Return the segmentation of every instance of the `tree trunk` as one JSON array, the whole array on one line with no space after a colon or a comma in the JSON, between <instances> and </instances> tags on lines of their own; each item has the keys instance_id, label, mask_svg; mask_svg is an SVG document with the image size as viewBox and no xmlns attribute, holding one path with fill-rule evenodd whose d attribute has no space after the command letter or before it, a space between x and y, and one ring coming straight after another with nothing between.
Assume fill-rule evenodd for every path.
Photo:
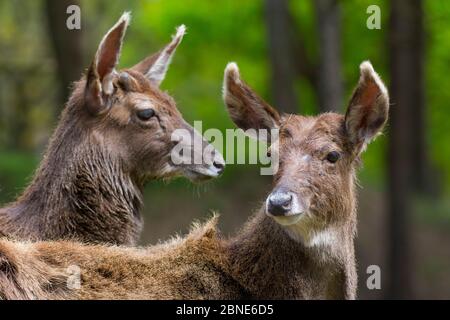
<instances>
[{"instance_id":1,"label":"tree trunk","mask_svg":"<svg viewBox=\"0 0 450 320\"><path fill-rule=\"evenodd\" d=\"M411 211L411 194L413 190L414 176L417 172L416 162L413 160L417 141L416 121L423 121L422 115L423 105L423 72L418 72L422 67L421 54L416 52L418 44L421 40L417 33L419 29L417 25L421 5L421 1L415 0L391 1L389 40L391 85L390 92L392 105L390 112L389 171L389 209L388 224L389 236L388 269L389 281L387 292L387 297L393 299L407 299L413 296L412 272L413 268L411 253L410 227ZM420 109L420 114L414 114ZM423 135L423 131L419 134Z\"/></svg>"},{"instance_id":2,"label":"tree trunk","mask_svg":"<svg viewBox=\"0 0 450 320\"><path fill-rule=\"evenodd\" d=\"M265 4L269 52L271 64L273 101L277 108L281 111L289 113L298 113L299 110L297 98L295 93L294 82L296 72L293 54L292 36L293 28L288 6L287 0L266 0Z\"/></svg>"},{"instance_id":3,"label":"tree trunk","mask_svg":"<svg viewBox=\"0 0 450 320\"><path fill-rule=\"evenodd\" d=\"M333 111L339 111L341 107L343 91L342 85L341 68L341 49L340 45L341 41L340 30L340 12L339 1L335 0L314 0L319 41L319 50L318 83L317 87L318 91L318 100L320 112Z\"/></svg>"},{"instance_id":4,"label":"tree trunk","mask_svg":"<svg viewBox=\"0 0 450 320\"><path fill-rule=\"evenodd\" d=\"M434 185L431 181L432 172L428 157L425 132L426 126L425 83L424 65L425 57L425 53L423 11L423 2L420 0L411 2L411 26L412 30L411 41L411 51L412 57L411 74L415 75L413 84L414 86L411 92L414 102L411 106L412 118L412 139L414 142L412 146L412 157L414 172L412 176L413 180L414 191L427 194L431 194L438 191L438 186Z\"/></svg>"},{"instance_id":5,"label":"tree trunk","mask_svg":"<svg viewBox=\"0 0 450 320\"><path fill-rule=\"evenodd\" d=\"M83 64L82 57L82 34L81 30L69 30L66 25L66 21L69 16L66 12L68 6L73 5L79 5L79 0L46 0L44 8L48 24L48 32L57 66L57 78L59 89L59 98L61 105L67 100L70 93L70 87L73 81L77 80L81 77ZM55 111L59 114L59 109Z\"/></svg>"}]
</instances>

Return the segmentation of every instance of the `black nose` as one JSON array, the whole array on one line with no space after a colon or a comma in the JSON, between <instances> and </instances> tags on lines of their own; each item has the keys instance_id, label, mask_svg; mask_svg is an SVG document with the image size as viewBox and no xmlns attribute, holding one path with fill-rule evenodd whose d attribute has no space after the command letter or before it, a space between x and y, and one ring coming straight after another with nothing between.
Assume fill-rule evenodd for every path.
<instances>
[{"instance_id":1,"label":"black nose","mask_svg":"<svg viewBox=\"0 0 450 320\"><path fill-rule=\"evenodd\" d=\"M274 216L280 216L284 215L291 210L292 200L292 194L279 192L277 193L272 194L269 196L267 208L268 212Z\"/></svg>"},{"instance_id":2,"label":"black nose","mask_svg":"<svg viewBox=\"0 0 450 320\"><path fill-rule=\"evenodd\" d=\"M219 174L220 174L224 171L225 165L222 163L215 161L214 160L213 164L216 169L217 169Z\"/></svg>"}]
</instances>

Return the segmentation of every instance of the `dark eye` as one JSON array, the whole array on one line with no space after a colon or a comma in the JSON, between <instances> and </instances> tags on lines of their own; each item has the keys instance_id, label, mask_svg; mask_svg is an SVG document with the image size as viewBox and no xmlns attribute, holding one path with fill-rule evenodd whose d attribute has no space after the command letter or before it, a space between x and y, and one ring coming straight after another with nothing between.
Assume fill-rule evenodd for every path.
<instances>
[{"instance_id":1,"label":"dark eye","mask_svg":"<svg viewBox=\"0 0 450 320\"><path fill-rule=\"evenodd\" d=\"M335 151L331 151L333 152L328 153L326 158L330 163L334 163L337 162L340 157L340 156L339 152Z\"/></svg>"},{"instance_id":2,"label":"dark eye","mask_svg":"<svg viewBox=\"0 0 450 320\"><path fill-rule=\"evenodd\" d=\"M155 115L155 111L152 109L142 109L144 110L139 110L137 113L137 115L140 120L147 121Z\"/></svg>"}]
</instances>

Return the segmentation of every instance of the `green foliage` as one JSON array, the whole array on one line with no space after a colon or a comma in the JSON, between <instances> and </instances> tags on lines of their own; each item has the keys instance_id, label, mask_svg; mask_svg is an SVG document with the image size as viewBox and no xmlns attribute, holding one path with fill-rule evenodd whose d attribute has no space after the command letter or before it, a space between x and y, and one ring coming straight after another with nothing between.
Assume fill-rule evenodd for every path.
<instances>
[{"instance_id":1,"label":"green foliage","mask_svg":"<svg viewBox=\"0 0 450 320\"><path fill-rule=\"evenodd\" d=\"M188 120L203 120L205 128L212 127L222 129L231 127L231 123L226 115L221 98L221 88L224 68L229 61L237 61L248 82L265 96L267 92L267 69L266 44L264 35L265 29L262 13L262 5L260 1L202 1L189 0L185 1L160 1L144 2L141 7L133 12L133 21L123 55L122 61L124 66L132 65L147 55L156 51L169 40L178 25L183 24L187 25L187 34L175 57L169 73L163 84L177 100L180 109Z\"/></svg>"},{"instance_id":2,"label":"green foliage","mask_svg":"<svg viewBox=\"0 0 450 320\"><path fill-rule=\"evenodd\" d=\"M38 158L29 154L29 153L5 151L0 150L0 202L2 203L12 201L23 188L24 184L28 183L34 169L38 163Z\"/></svg>"},{"instance_id":3,"label":"green foliage","mask_svg":"<svg viewBox=\"0 0 450 320\"><path fill-rule=\"evenodd\" d=\"M427 58L426 69L426 80L427 134L427 141L433 162L444 175L446 192L450 193L450 132L449 128L450 118L449 106L450 96L450 58L450 30L449 26L450 6L450 2L445 1L426 1L425 10L427 14L425 15L426 37L426 54Z\"/></svg>"}]
</instances>

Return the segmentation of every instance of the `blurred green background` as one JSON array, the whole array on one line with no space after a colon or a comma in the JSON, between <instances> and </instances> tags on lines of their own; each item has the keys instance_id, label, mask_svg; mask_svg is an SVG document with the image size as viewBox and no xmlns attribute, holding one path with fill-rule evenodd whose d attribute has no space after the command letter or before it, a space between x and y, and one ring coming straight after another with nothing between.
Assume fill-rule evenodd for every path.
<instances>
[{"instance_id":1,"label":"blurred green background","mask_svg":"<svg viewBox=\"0 0 450 320\"><path fill-rule=\"evenodd\" d=\"M310 0L248 0L242 1L220 0L88 0L0 0L0 203L4 204L15 199L31 178L66 99L70 82L78 79L91 60L102 36L124 11L132 10L132 22L126 36L120 66L131 66L167 43L178 25L187 24L188 33L178 50L162 87L176 99L179 108L188 121L203 120L203 128L233 128L221 100L221 84L225 66L230 60L238 63L243 77L262 97L283 111L312 115L329 110L344 112L351 91L359 76L358 66L364 60L370 60L391 89L391 120L385 134L370 146L363 157L364 165L360 173L358 254L360 298L450 298L450 108L450 1L362 1ZM151 183L145 190L145 228L141 244L155 243L177 232L185 233L194 219L201 219L215 211L221 212L221 228L225 234L232 234L259 206L270 188L270 177L259 176L259 166L229 165L222 178L204 185L193 185L182 179L167 183ZM80 5L82 28L79 32L65 29L66 9L69 4ZM374 263L382 269L382 290L368 290L366 268ZM381 10L381 29L370 30L366 25L368 6L376 4Z\"/></svg>"}]
</instances>

